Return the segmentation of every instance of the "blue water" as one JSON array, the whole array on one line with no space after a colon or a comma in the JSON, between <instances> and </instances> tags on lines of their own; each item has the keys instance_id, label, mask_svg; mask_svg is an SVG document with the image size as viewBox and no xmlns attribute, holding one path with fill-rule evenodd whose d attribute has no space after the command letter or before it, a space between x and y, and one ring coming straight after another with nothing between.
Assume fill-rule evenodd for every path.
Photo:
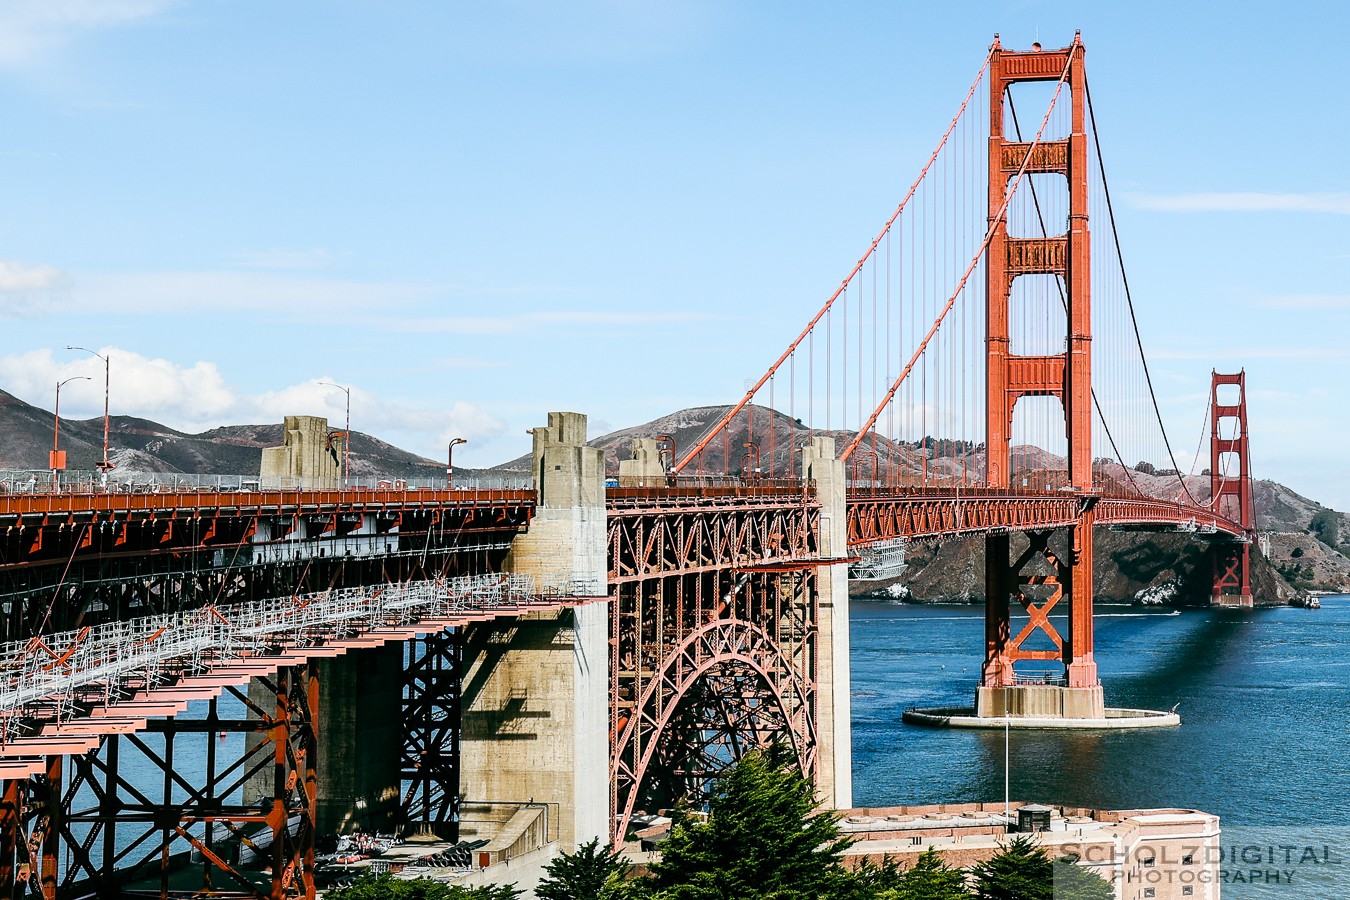
<instances>
[{"instance_id":1,"label":"blue water","mask_svg":"<svg viewBox=\"0 0 1350 900\"><path fill-rule=\"evenodd\" d=\"M1219 814L1224 826L1350 826L1350 595L1323 598L1321 611L1284 608L1243 613L1212 610L1142 611L1124 607L1099 607L1096 620L1096 656L1109 705L1168 709L1179 703L1182 727L1124 732L1013 732L1011 736L1011 794L1013 799L1104 808L1183 807ZM901 713L908 706L970 705L982 656L983 608L854 602L852 616L854 805L872 806L1002 799L1004 733L930 729L901 723Z\"/></svg>"}]
</instances>

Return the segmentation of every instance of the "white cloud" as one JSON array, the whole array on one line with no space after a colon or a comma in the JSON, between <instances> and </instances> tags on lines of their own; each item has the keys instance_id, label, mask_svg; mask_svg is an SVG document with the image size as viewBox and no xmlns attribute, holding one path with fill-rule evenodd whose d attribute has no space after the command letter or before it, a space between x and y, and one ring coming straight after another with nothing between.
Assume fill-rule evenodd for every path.
<instances>
[{"instance_id":1,"label":"white cloud","mask_svg":"<svg viewBox=\"0 0 1350 900\"><path fill-rule=\"evenodd\" d=\"M97 348L97 352L110 360L111 413L150 419L190 434L222 425L279 423L285 415L322 415L339 428L346 418L346 396L342 390L322 383L337 379L324 375L271 392L246 394L229 385L215 363L200 361L187 365L164 359L154 359L114 347ZM415 451L427 452L455 436L483 442L506 433L506 423L471 402L454 401L449 408L436 410L392 400L355 386L351 390L351 422L354 430L372 435ZM85 418L102 415L104 396L104 362L92 355L61 351L61 359L49 348L0 357L0 387L44 410L53 408L56 382L72 378L88 378L68 383L61 390L62 417Z\"/></svg>"},{"instance_id":2,"label":"white cloud","mask_svg":"<svg viewBox=\"0 0 1350 900\"><path fill-rule=\"evenodd\" d=\"M16 68L34 63L49 51L64 44L79 33L123 25L155 15L172 5L176 0L5 0L0 6L0 66Z\"/></svg>"},{"instance_id":3,"label":"white cloud","mask_svg":"<svg viewBox=\"0 0 1350 900\"><path fill-rule=\"evenodd\" d=\"M1268 298L1258 301L1257 305L1268 308L1279 309L1319 311L1350 311L1350 295L1316 294L1305 294L1303 295L1282 295Z\"/></svg>"},{"instance_id":4,"label":"white cloud","mask_svg":"<svg viewBox=\"0 0 1350 900\"><path fill-rule=\"evenodd\" d=\"M197 362L187 367L166 359L154 359L107 346L96 351L110 358L110 395L117 413L149 418L188 431L218 423L237 406L237 398L214 363ZM72 382L62 389L62 414L78 417L102 414L104 391L104 362L91 355L78 355L72 350L69 359L56 359L51 349L40 349L21 354L0 356L0 386L38 407L49 408L53 405L56 382L85 375L89 380Z\"/></svg>"},{"instance_id":5,"label":"white cloud","mask_svg":"<svg viewBox=\"0 0 1350 900\"><path fill-rule=\"evenodd\" d=\"M413 303L436 295L435 287L393 282L368 282L264 272L206 271L200 272L128 273L93 274L76 278L63 314L75 312L100 313L114 308L122 315L160 315L213 309L225 311L251 310L284 318L304 317L341 310L389 309L393 305Z\"/></svg>"},{"instance_id":6,"label":"white cloud","mask_svg":"<svg viewBox=\"0 0 1350 900\"><path fill-rule=\"evenodd\" d=\"M522 313L494 316L455 316L409 319L391 323L390 327L402 331L455 333L460 334L510 334L561 327L614 327L651 326L714 320L714 315L686 311L650 312L612 312L576 310Z\"/></svg>"},{"instance_id":7,"label":"white cloud","mask_svg":"<svg viewBox=\"0 0 1350 900\"><path fill-rule=\"evenodd\" d=\"M65 283L66 278L63 272L55 267L40 265L29 265L12 261L0 260L0 292L24 292L49 290Z\"/></svg>"},{"instance_id":8,"label":"white cloud","mask_svg":"<svg viewBox=\"0 0 1350 900\"><path fill-rule=\"evenodd\" d=\"M1176 194L1154 194L1134 193L1126 195L1132 205L1144 209L1163 212L1301 212L1350 215L1350 193L1328 192L1288 193L1258 192L1199 192Z\"/></svg>"},{"instance_id":9,"label":"white cloud","mask_svg":"<svg viewBox=\"0 0 1350 900\"><path fill-rule=\"evenodd\" d=\"M33 265L7 260L0 260L0 316L31 316L47 311L51 306L50 300L56 295L64 292L69 283L68 277L58 268L45 265Z\"/></svg>"}]
</instances>

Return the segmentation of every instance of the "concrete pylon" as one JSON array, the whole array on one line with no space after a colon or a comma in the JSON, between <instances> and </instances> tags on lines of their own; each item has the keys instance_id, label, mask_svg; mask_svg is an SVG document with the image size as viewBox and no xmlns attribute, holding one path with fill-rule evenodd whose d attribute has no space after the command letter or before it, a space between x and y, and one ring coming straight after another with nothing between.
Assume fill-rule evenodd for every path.
<instances>
[{"instance_id":1,"label":"concrete pylon","mask_svg":"<svg viewBox=\"0 0 1350 900\"><path fill-rule=\"evenodd\" d=\"M347 834L357 831L391 833L400 823L402 748L402 701L403 643L393 643L381 646L354 650L338 658L313 660L313 677L318 681L320 718L316 743L316 826L319 834ZM273 770L269 766L253 775L245 789L248 797L268 796L275 790ZM276 695L255 678L249 684L249 699L266 711ZM263 741L260 735L249 733L245 742L250 751Z\"/></svg>"},{"instance_id":2,"label":"concrete pylon","mask_svg":"<svg viewBox=\"0 0 1350 900\"><path fill-rule=\"evenodd\" d=\"M665 486L667 482L667 473L662 460L659 442L653 438L637 438L633 440L631 458L619 462L618 482L620 487L656 487Z\"/></svg>"},{"instance_id":3,"label":"concrete pylon","mask_svg":"<svg viewBox=\"0 0 1350 900\"><path fill-rule=\"evenodd\" d=\"M263 449L260 466L260 477L264 483L278 483L284 487L298 487L302 489L336 489L339 485L341 468L338 456L330 450L327 418L314 416L285 416L283 422L283 446Z\"/></svg>"},{"instance_id":4,"label":"concrete pylon","mask_svg":"<svg viewBox=\"0 0 1350 900\"><path fill-rule=\"evenodd\" d=\"M460 790L465 810L476 804L525 803L548 804L549 835L568 849L597 837L607 841L610 833L609 711L609 603L602 600L562 611L525 614L514 619L482 623L465 629ZM547 427L534 429L533 467L539 502L527 533L516 538L506 561L508 570L533 576L541 587L553 585L579 594L605 596L608 570L603 451L586 446L586 417L578 413L550 413Z\"/></svg>"},{"instance_id":5,"label":"concrete pylon","mask_svg":"<svg viewBox=\"0 0 1350 900\"><path fill-rule=\"evenodd\" d=\"M843 562L816 568L817 589L819 594L817 728L818 750L817 794L820 801L832 809L852 808L852 781L848 566ZM823 557L841 559L848 556L845 466L836 456L834 438L818 436L802 449L803 478L814 484L821 507L820 552Z\"/></svg>"}]
</instances>

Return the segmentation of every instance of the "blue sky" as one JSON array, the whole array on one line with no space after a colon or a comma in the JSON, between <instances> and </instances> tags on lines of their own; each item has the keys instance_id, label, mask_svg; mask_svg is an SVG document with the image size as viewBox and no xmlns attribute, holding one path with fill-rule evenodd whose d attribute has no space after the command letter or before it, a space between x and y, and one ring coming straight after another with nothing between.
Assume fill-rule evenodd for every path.
<instances>
[{"instance_id":1,"label":"blue sky","mask_svg":"<svg viewBox=\"0 0 1350 900\"><path fill-rule=\"evenodd\" d=\"M731 401L769 364L854 263L927 157L998 31L1006 46L1064 45L1080 27L1132 285L1169 429L1186 455L1200 432L1211 368L1249 372L1254 470L1341 509L1350 509L1346 384L1350 369L1350 133L1341 48L1350 15L1340 4L1086 3L846 4L678 2L248 2L244 0L5 0L0 10L0 314L0 387L48 409L57 377L101 373L69 343L112 353L112 409L192 430L314 412L341 421L343 395L319 381L353 385L352 425L439 460L451 435L471 439L456 456L466 465L494 464L528 449L525 432L554 408L588 412L594 435L686 406ZM63 414L100 414L101 382L74 382L63 391Z\"/></svg>"}]
</instances>

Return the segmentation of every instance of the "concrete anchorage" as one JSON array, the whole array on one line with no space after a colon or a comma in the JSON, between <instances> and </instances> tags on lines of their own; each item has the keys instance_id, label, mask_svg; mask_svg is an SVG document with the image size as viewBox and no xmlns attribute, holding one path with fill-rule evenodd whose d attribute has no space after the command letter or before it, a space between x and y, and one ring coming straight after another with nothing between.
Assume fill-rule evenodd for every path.
<instances>
[{"instance_id":1,"label":"concrete anchorage","mask_svg":"<svg viewBox=\"0 0 1350 900\"><path fill-rule=\"evenodd\" d=\"M390 832L400 823L403 644L355 650L337 658L313 660L310 671L318 684L321 717L316 745L317 765L316 829L319 833ZM284 418L284 446L263 449L261 480L306 489L336 489L339 485L340 466L335 453L330 452L327 419L313 416L288 416ZM275 692L255 678L249 685L249 698L265 709ZM245 789L251 794L268 795L273 789L271 772L260 772ZM251 750L262 739L250 734L245 741Z\"/></svg>"},{"instance_id":2,"label":"concrete anchorage","mask_svg":"<svg viewBox=\"0 0 1350 900\"><path fill-rule=\"evenodd\" d=\"M631 458L619 462L618 482L620 487L660 487L666 485L668 476L659 441L653 438L637 438L633 440Z\"/></svg>"},{"instance_id":3,"label":"concrete anchorage","mask_svg":"<svg viewBox=\"0 0 1350 900\"><path fill-rule=\"evenodd\" d=\"M513 619L481 623L466 629L463 653L463 720L460 786L466 818L502 806L534 804L547 812L547 836L568 850L593 838L609 839L609 668L608 601L599 600L572 609L524 614ZM533 467L539 502L527 533L517 537L505 563L509 571L533 575L542 588L603 598L607 591L607 557L603 451L586 446L586 417L582 414L550 412L547 427L534 429Z\"/></svg>"},{"instance_id":4,"label":"concrete anchorage","mask_svg":"<svg viewBox=\"0 0 1350 900\"><path fill-rule=\"evenodd\" d=\"M326 418L314 416L285 416L283 422L283 446L264 448L260 465L260 478L264 485L275 485L311 490L335 489L339 486L341 470L338 454L333 452Z\"/></svg>"},{"instance_id":5,"label":"concrete anchorage","mask_svg":"<svg viewBox=\"0 0 1350 900\"><path fill-rule=\"evenodd\" d=\"M817 568L816 582L819 595L818 629L817 796L826 808L845 809L852 807L852 784L848 564L842 561ZM842 560L848 556L845 464L836 458L835 441L830 437L815 436L802 450L803 479L814 484L821 507L821 519L819 551L823 558Z\"/></svg>"}]
</instances>

